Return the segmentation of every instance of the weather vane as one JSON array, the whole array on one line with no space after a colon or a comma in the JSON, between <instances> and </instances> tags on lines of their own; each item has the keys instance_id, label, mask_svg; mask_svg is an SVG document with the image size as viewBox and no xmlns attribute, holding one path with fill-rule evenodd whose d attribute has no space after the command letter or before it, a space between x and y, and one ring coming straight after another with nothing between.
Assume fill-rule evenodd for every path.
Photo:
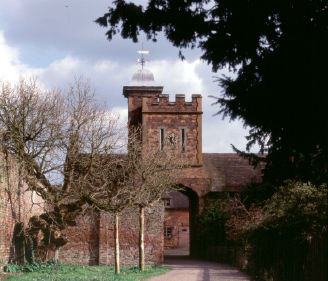
<instances>
[{"instance_id":1,"label":"weather vane","mask_svg":"<svg viewBox=\"0 0 328 281\"><path fill-rule=\"evenodd\" d=\"M144 55L148 55L149 53L149 51L148 50L144 50L143 47L143 43L142 46L142 50L139 50L138 53L141 54L141 58L139 58L137 59L137 63L141 64L142 70L146 62L149 62L149 60L146 60L144 57Z\"/></svg>"}]
</instances>

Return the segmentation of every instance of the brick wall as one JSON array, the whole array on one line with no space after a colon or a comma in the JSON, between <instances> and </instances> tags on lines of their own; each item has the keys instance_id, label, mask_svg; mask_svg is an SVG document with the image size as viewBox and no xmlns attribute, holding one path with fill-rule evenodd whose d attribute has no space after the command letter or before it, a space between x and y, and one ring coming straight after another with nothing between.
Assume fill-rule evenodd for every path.
<instances>
[{"instance_id":1,"label":"brick wall","mask_svg":"<svg viewBox=\"0 0 328 281\"><path fill-rule=\"evenodd\" d=\"M76 220L77 226L75 227L69 227L62 232L68 237L68 243L60 249L60 260L65 263L71 264L90 265L94 265L98 264L99 258L99 227L100 215L97 213L93 213L89 213L84 215L79 216Z\"/></svg>"},{"instance_id":2,"label":"brick wall","mask_svg":"<svg viewBox=\"0 0 328 281\"><path fill-rule=\"evenodd\" d=\"M15 224L21 222L27 225L28 221L31 216L41 214L44 209L41 199L34 193L26 191L27 186L23 179L22 173L19 169L19 166L12 157L6 158L3 153L0 153L0 173L1 177L0 188L0 268L15 256L15 247L13 247L13 235ZM89 213L77 218L77 227L68 227L64 232L68 238L68 243L60 249L60 259L65 263L69 263L89 265L101 264L114 265L114 237L113 232L114 228L112 215L103 213ZM151 264L161 264L163 260L163 226L164 212L162 202L151 208L147 208L145 212L145 245L146 263ZM131 208L120 215L120 235L121 261L122 265L136 265L138 262L138 234L139 230L138 219L138 209Z\"/></svg>"},{"instance_id":3,"label":"brick wall","mask_svg":"<svg viewBox=\"0 0 328 281\"><path fill-rule=\"evenodd\" d=\"M27 225L29 218L34 215L40 214L43 210L43 206L41 198L37 196L34 192L26 191L27 186L23 179L23 172L19 167L18 163L10 156L6 157L4 153L0 152L0 173L1 177L0 184L0 256L0 269L2 265L8 263L11 258L14 258L15 254L15 247L13 247L13 232L16 223L22 222Z\"/></svg>"},{"instance_id":4,"label":"brick wall","mask_svg":"<svg viewBox=\"0 0 328 281\"><path fill-rule=\"evenodd\" d=\"M179 232L181 229L181 227L188 227L188 231L189 229L189 210L187 209L166 209L165 211L164 224L165 227L170 227L172 230L172 236L164 239L164 246L167 248L174 248L179 247L179 239L181 239L181 236L179 236ZM180 244L182 244L181 242L180 240Z\"/></svg>"},{"instance_id":5,"label":"brick wall","mask_svg":"<svg viewBox=\"0 0 328 281\"><path fill-rule=\"evenodd\" d=\"M60 251L60 260L65 263L84 264L114 265L114 232L113 215L101 212L100 214L89 214L78 218L76 227L70 227L64 231L68 238L68 242ZM161 203L151 208L146 208L145 213L145 255L147 264L161 264L163 261L163 248L164 244L163 233L163 226L164 212L163 204ZM121 265L138 265L138 242L139 224L138 215L139 213L137 208L129 208L121 213L119 218L120 251Z\"/></svg>"}]
</instances>

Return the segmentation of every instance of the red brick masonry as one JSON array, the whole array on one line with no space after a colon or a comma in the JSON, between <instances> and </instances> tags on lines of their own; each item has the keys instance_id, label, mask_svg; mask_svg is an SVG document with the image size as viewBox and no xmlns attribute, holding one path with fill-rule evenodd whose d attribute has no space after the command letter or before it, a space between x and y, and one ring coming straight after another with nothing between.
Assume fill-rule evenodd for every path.
<instances>
[{"instance_id":1,"label":"red brick masonry","mask_svg":"<svg viewBox=\"0 0 328 281\"><path fill-rule=\"evenodd\" d=\"M20 169L18 164L13 157L9 156L7 157L4 153L0 152L0 173L1 177L0 184L0 269L5 264L9 262L9 260L15 256L15 247L13 247L13 234L16 223L22 222L26 225L30 217L41 213L44 207L41 199L34 192L26 191L27 186L23 179L22 170Z\"/></svg>"},{"instance_id":2,"label":"red brick masonry","mask_svg":"<svg viewBox=\"0 0 328 281\"><path fill-rule=\"evenodd\" d=\"M123 95L128 98L129 126L141 126L143 144L156 150L160 148L160 128L164 129L165 139L164 148L168 147L167 137L172 134L178 137L174 149L177 149L181 158L189 167L180 171L178 183L185 187L192 199L192 204L189 209L190 213L189 223L191 245L193 240L192 219L203 207L203 197L210 192L232 191L237 192L251 182L259 182L261 178L261 171L250 166L247 161L234 154L202 154L202 99L200 95L192 95L192 102L186 102L184 95L176 95L175 102L169 102L169 95L162 95L163 87L135 86L123 87ZM87 264L114 264L113 217L107 214L101 213L93 213L79 218L77 227L69 227L66 231L69 242L61 249L60 258L64 263ZM26 186L20 179L18 166L11 159L6 165L1 166L0 200L0 260L4 263L8 262L11 250L13 227L19 221L26 223L31 215L37 214L41 209L34 202L41 202L34 193L24 193ZM146 234L145 241L146 263L151 264L159 264L163 262L164 230L164 216L163 205L160 204L152 208L148 208L146 212ZM137 264L138 258L138 211L134 209L128 209L120 215L120 237L121 261L123 265ZM174 217L175 226L186 226L189 215L188 211L172 210L170 216ZM181 151L182 133L182 127L185 132L185 150ZM0 159L6 159L4 155L0 154Z\"/></svg>"},{"instance_id":3,"label":"red brick masonry","mask_svg":"<svg viewBox=\"0 0 328 281\"><path fill-rule=\"evenodd\" d=\"M60 260L65 263L83 264L96 265L94 264L107 265L114 265L114 229L113 218L110 214L102 213L94 213L78 218L78 226L68 228L66 232L70 242L62 248L60 254ZM162 201L159 204L151 208L146 208L145 213L145 251L147 264L161 264L163 261L163 247L164 243L163 232L163 214L164 216ZM121 261L122 265L138 265L138 235L139 231L138 212L138 208L129 208L121 213L119 219L120 251Z\"/></svg>"}]
</instances>

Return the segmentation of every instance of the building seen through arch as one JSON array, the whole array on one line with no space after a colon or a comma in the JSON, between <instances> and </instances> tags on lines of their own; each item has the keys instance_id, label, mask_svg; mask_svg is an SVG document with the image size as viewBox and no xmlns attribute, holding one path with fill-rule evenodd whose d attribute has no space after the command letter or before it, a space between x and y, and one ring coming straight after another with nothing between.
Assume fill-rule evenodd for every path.
<instances>
[{"instance_id":1,"label":"building seen through arch","mask_svg":"<svg viewBox=\"0 0 328 281\"><path fill-rule=\"evenodd\" d=\"M164 249L179 248L189 249L190 243L190 227L189 222L190 218L189 213L189 206L190 204L188 196L178 191L172 191L168 192L162 196L165 210L164 213Z\"/></svg>"},{"instance_id":2,"label":"building seen through arch","mask_svg":"<svg viewBox=\"0 0 328 281\"><path fill-rule=\"evenodd\" d=\"M236 154L202 153L202 95L192 95L191 101L186 101L184 95L175 95L175 101L171 102L168 95L163 93L163 86L157 85L151 72L143 68L134 74L130 85L123 87L123 94L128 103L128 127L141 127L142 144L156 150L163 150L173 147L177 149L179 157L183 160L187 167L179 170L178 183L182 188L180 192L163 195L163 204L146 209L145 216L145 250L146 264L161 264L163 260L164 246L168 248L188 248L191 256L199 255L199 250L195 226L195 218L202 210L204 206L204 199L208 193L231 192L238 192L247 185L261 180L261 170L256 170ZM113 218L111 214L100 212L96 212L78 217L76 226L70 226L65 230L69 241L60 251L60 259L63 263L114 265L114 235ZM122 265L134 265L138 263L138 210L127 210L120 213L120 241L121 261ZM0 213L0 221L7 221L6 229L0 231L0 258L4 263L8 262L11 246L7 241L12 241L15 220L9 207L4 212ZM31 212L27 215L36 214Z\"/></svg>"}]
</instances>

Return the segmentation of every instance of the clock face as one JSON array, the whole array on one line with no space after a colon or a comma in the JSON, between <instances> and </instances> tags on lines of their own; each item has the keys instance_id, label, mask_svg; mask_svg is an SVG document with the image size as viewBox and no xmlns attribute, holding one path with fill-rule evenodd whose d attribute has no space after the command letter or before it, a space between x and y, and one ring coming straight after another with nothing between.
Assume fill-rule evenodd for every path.
<instances>
[{"instance_id":1,"label":"clock face","mask_svg":"<svg viewBox=\"0 0 328 281\"><path fill-rule=\"evenodd\" d=\"M177 137L175 133L170 133L167 138L169 144L171 145L175 145L177 142Z\"/></svg>"}]
</instances>

